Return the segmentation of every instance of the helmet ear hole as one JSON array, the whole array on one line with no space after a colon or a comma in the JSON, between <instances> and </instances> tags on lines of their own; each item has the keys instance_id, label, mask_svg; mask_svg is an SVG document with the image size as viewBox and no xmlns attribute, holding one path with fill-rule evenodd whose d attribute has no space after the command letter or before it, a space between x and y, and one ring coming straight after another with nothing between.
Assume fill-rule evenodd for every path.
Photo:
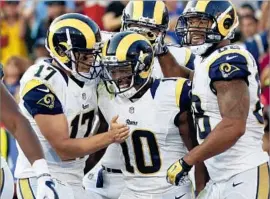
<instances>
[{"instance_id":1,"label":"helmet ear hole","mask_svg":"<svg viewBox=\"0 0 270 199\"><path fill-rule=\"evenodd\" d=\"M148 71L150 66L151 66L152 58L149 54L146 58L145 56L144 63L145 65L144 70L144 71Z\"/></svg>"},{"instance_id":2,"label":"helmet ear hole","mask_svg":"<svg viewBox=\"0 0 270 199\"><path fill-rule=\"evenodd\" d=\"M232 26L233 22L231 18L226 18L223 23L224 28L227 29L228 29Z\"/></svg>"}]
</instances>

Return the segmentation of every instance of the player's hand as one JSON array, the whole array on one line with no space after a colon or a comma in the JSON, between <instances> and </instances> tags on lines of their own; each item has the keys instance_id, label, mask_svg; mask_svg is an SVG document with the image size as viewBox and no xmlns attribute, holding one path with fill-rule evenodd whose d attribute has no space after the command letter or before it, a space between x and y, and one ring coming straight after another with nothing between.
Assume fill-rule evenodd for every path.
<instances>
[{"instance_id":1,"label":"player's hand","mask_svg":"<svg viewBox=\"0 0 270 199\"><path fill-rule=\"evenodd\" d=\"M167 176L166 178L168 183L178 186L182 182L186 179L189 171L191 170L192 166L188 165L182 158L170 166L167 171Z\"/></svg>"},{"instance_id":2,"label":"player's hand","mask_svg":"<svg viewBox=\"0 0 270 199\"><path fill-rule=\"evenodd\" d=\"M53 181L50 174L47 174L45 173L39 176L38 175L37 184L37 199L59 199L59 197L56 191L54 182Z\"/></svg>"},{"instance_id":3,"label":"player's hand","mask_svg":"<svg viewBox=\"0 0 270 199\"><path fill-rule=\"evenodd\" d=\"M166 54L168 52L168 48L164 40L166 35L165 34L159 37L157 42L154 46L154 50L155 56L160 56Z\"/></svg>"},{"instance_id":4,"label":"player's hand","mask_svg":"<svg viewBox=\"0 0 270 199\"><path fill-rule=\"evenodd\" d=\"M128 138L129 134L129 127L125 124L120 124L117 122L118 116L118 115L113 117L110 123L110 127L109 132L113 137L114 142L118 143L122 143L123 142Z\"/></svg>"}]
</instances>

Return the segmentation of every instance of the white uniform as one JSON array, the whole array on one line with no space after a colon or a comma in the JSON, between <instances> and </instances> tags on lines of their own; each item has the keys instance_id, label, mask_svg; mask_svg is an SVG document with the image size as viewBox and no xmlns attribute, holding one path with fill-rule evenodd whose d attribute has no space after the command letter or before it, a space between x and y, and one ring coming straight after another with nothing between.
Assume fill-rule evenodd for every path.
<instances>
[{"instance_id":1,"label":"white uniform","mask_svg":"<svg viewBox=\"0 0 270 199\"><path fill-rule=\"evenodd\" d=\"M250 111L247 119L246 132L230 149L205 161L211 180L199 198L208 199L246 199L259 198L268 199L270 195L266 196L261 194L267 194L269 190L269 175L268 166L265 164L268 160L267 153L262 151L263 122L261 112L259 97L260 89L258 73L256 64L250 53L236 45L230 45L215 51L209 56L202 60L200 64L195 65L195 72L193 80L192 97L193 106L195 113L195 119L197 126L199 143L202 143L207 136L222 119L219 108L214 88L212 86L212 82L222 80L227 80L243 78L247 81L250 95Z\"/></svg>"},{"instance_id":2,"label":"white uniform","mask_svg":"<svg viewBox=\"0 0 270 199\"><path fill-rule=\"evenodd\" d=\"M118 199L122 191L125 187L123 176L121 172L121 166L122 166L118 148L119 146L116 144L110 144L107 149L105 153L99 162L95 166L95 167L86 174L83 179L83 185L92 195L94 194L96 198L103 199ZM114 33L110 32L102 31L101 33L102 41L106 41L111 38Z\"/></svg>"},{"instance_id":3,"label":"white uniform","mask_svg":"<svg viewBox=\"0 0 270 199\"><path fill-rule=\"evenodd\" d=\"M0 165L0 198L11 199L13 198L14 192L14 185L13 176L11 172L5 159L1 156Z\"/></svg>"},{"instance_id":4,"label":"white uniform","mask_svg":"<svg viewBox=\"0 0 270 199\"><path fill-rule=\"evenodd\" d=\"M35 131L40 141L52 176L56 178L64 183L68 183L75 191L75 198L87 198L86 193L82 187L83 170L85 166L85 161L87 157L75 158L77 159L66 161L62 161L48 141L44 137L40 131L33 117L37 114L45 114L54 115L63 113L66 117L69 125L70 137L73 138L82 138L88 136L90 132L94 115L97 110L96 84L95 80L89 81L85 83L79 81L73 77L67 76L63 71L47 62L42 62L37 65L34 65L29 68L21 79L20 100L20 104L19 105L25 117L29 120L32 127ZM35 183L35 174L31 167L31 165L18 145L19 153L15 172L15 176L20 179L27 178L31 178L28 183L30 183L30 189ZM24 196L23 190L21 188L22 195ZM35 189L31 191L35 193Z\"/></svg>"},{"instance_id":5,"label":"white uniform","mask_svg":"<svg viewBox=\"0 0 270 199\"><path fill-rule=\"evenodd\" d=\"M107 170L114 169L111 171L120 171L121 165L119 154L118 146L115 144L111 144L107 149L104 155L96 166L90 171L86 174L83 180L83 184L86 189L92 192L94 192L101 196L100 198L110 198L115 199L119 197L121 192L125 186L124 180L122 174L107 171L103 169L103 173L98 171L102 171L102 166L109 169ZM173 54L180 65L193 69L194 65L194 61L195 57L188 48L181 48L174 46L169 46L169 51ZM158 59L155 56L153 66L152 76L156 78L162 78L163 76ZM105 32L101 32L103 42L109 39L114 34L110 32ZM103 183L103 187L98 188L96 185L98 177L99 175L101 179L101 174L104 180ZM195 172L189 172L192 174Z\"/></svg>"},{"instance_id":6,"label":"white uniform","mask_svg":"<svg viewBox=\"0 0 270 199\"><path fill-rule=\"evenodd\" d=\"M182 79L169 79L155 80L151 87L141 98L134 102L108 94L104 85L100 85L98 89L99 98L98 103L99 107L108 123L114 115L119 115L119 123L126 123L130 129L130 136L125 142L121 144L121 150L117 152L122 153L125 167L122 170L124 175L127 188L121 194L120 199L129 198L154 198L159 199L164 198L173 199L180 196L184 199L188 199L193 198L192 185L188 178L185 185L177 187L167 183L166 178L166 173L168 168L173 162L186 154L187 150L180 136L178 128L175 124L175 119L180 111L184 111L190 101L189 94L191 88L191 84L188 80Z\"/></svg>"},{"instance_id":7,"label":"white uniform","mask_svg":"<svg viewBox=\"0 0 270 199\"><path fill-rule=\"evenodd\" d=\"M179 65L184 66L188 68L193 70L194 68L194 60L195 60L197 56L196 56L192 53L190 49L183 47L180 48L180 47L169 45L168 48L170 52L174 57L179 64ZM156 78L163 78L164 76L161 69L157 56L154 59L152 76Z\"/></svg>"}]
</instances>

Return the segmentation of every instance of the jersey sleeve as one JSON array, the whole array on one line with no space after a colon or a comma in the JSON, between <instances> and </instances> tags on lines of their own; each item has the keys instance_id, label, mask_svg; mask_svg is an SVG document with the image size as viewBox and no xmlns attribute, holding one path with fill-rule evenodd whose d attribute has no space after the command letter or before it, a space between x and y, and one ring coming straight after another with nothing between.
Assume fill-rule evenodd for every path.
<instances>
[{"instance_id":1,"label":"jersey sleeve","mask_svg":"<svg viewBox=\"0 0 270 199\"><path fill-rule=\"evenodd\" d=\"M178 79L176 83L176 103L180 110L180 114L188 110L190 110L191 106L191 93L192 85L191 81L183 78L179 79Z\"/></svg>"},{"instance_id":2,"label":"jersey sleeve","mask_svg":"<svg viewBox=\"0 0 270 199\"><path fill-rule=\"evenodd\" d=\"M194 70L194 63L196 56L192 53L190 49L186 49L185 63L185 67L190 68L188 69Z\"/></svg>"},{"instance_id":3,"label":"jersey sleeve","mask_svg":"<svg viewBox=\"0 0 270 199\"><path fill-rule=\"evenodd\" d=\"M211 62L210 61L209 70L209 76L211 80L211 82L223 80L227 81L235 79L243 79L247 81L248 76L251 74L248 69L248 64L247 55L243 54L239 52L230 52L223 54Z\"/></svg>"},{"instance_id":4,"label":"jersey sleeve","mask_svg":"<svg viewBox=\"0 0 270 199\"><path fill-rule=\"evenodd\" d=\"M38 80L33 79L26 83L21 93L21 97L23 100L24 104L23 104L26 109L33 117L38 114L54 115L63 113L63 109L60 101L52 90L46 85L40 81Z\"/></svg>"}]
</instances>

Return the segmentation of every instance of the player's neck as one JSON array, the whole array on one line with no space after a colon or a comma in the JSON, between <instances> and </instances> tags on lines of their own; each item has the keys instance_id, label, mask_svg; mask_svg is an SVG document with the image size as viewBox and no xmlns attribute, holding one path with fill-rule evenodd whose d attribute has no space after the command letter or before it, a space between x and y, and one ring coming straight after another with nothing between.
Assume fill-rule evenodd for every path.
<instances>
[{"instance_id":1,"label":"player's neck","mask_svg":"<svg viewBox=\"0 0 270 199\"><path fill-rule=\"evenodd\" d=\"M132 102L136 100L141 98L147 91L151 86L153 81L152 77L147 84L137 93L131 98L130 99Z\"/></svg>"},{"instance_id":2,"label":"player's neck","mask_svg":"<svg viewBox=\"0 0 270 199\"><path fill-rule=\"evenodd\" d=\"M54 59L52 62L52 64L55 68L56 67L65 73L69 76L71 76L71 72L68 71L64 69L60 66L59 65Z\"/></svg>"},{"instance_id":3,"label":"player's neck","mask_svg":"<svg viewBox=\"0 0 270 199\"><path fill-rule=\"evenodd\" d=\"M218 49L231 44L230 40L224 40L217 45L217 49Z\"/></svg>"},{"instance_id":4,"label":"player's neck","mask_svg":"<svg viewBox=\"0 0 270 199\"><path fill-rule=\"evenodd\" d=\"M217 44L218 43L215 43L209 48L208 49L205 53L201 55L202 58L206 58L207 57L211 54L218 49L219 49L230 44L231 44L230 40L225 40L221 41L221 42Z\"/></svg>"}]
</instances>

